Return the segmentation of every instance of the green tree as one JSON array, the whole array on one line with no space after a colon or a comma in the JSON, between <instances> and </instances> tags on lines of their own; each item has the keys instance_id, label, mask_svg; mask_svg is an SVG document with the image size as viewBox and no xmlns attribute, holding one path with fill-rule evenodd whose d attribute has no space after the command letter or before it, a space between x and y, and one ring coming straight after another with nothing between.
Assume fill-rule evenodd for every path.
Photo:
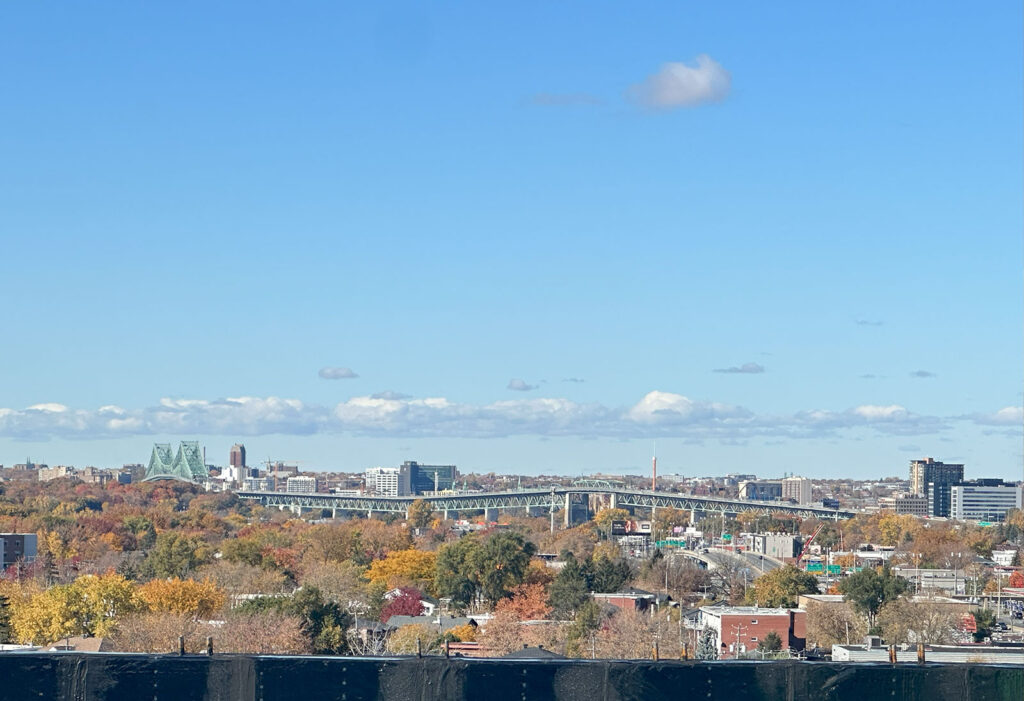
<instances>
[{"instance_id":1,"label":"green tree","mask_svg":"<svg viewBox=\"0 0 1024 701\"><path fill-rule=\"evenodd\" d=\"M782 648L782 641L779 635L774 631L769 631L758 643L756 649L760 652L779 652Z\"/></svg>"},{"instance_id":2,"label":"green tree","mask_svg":"<svg viewBox=\"0 0 1024 701\"><path fill-rule=\"evenodd\" d=\"M907 591L908 585L906 580L891 573L888 567L884 567L881 571L873 568L866 568L843 579L838 586L839 591L847 601L851 603L857 611L867 616L870 623L874 623L875 617L883 605L894 600Z\"/></svg>"},{"instance_id":3,"label":"green tree","mask_svg":"<svg viewBox=\"0 0 1024 701\"><path fill-rule=\"evenodd\" d=\"M427 528L430 524L434 515L434 510L430 503L423 499L418 499L413 501L408 510L408 519L411 525L416 528Z\"/></svg>"},{"instance_id":4,"label":"green tree","mask_svg":"<svg viewBox=\"0 0 1024 701\"><path fill-rule=\"evenodd\" d=\"M972 612L975 622L977 630L974 634L974 638L975 642L981 642L987 637L991 635L991 632L995 625L997 620L995 611L991 609L977 609Z\"/></svg>"},{"instance_id":5,"label":"green tree","mask_svg":"<svg viewBox=\"0 0 1024 701\"><path fill-rule=\"evenodd\" d=\"M571 553L568 553L563 566L550 586L549 591L549 602L556 618L564 620L569 617L577 614L579 610L590 598L588 582L584 569Z\"/></svg>"},{"instance_id":6,"label":"green tree","mask_svg":"<svg viewBox=\"0 0 1024 701\"><path fill-rule=\"evenodd\" d=\"M594 559L591 566L592 575L590 581L590 587L592 591L600 593L610 593L619 591L622 586L632 578L632 572L628 562L624 559L620 558L613 560L600 557Z\"/></svg>"},{"instance_id":7,"label":"green tree","mask_svg":"<svg viewBox=\"0 0 1024 701\"><path fill-rule=\"evenodd\" d=\"M570 652L580 656L586 639L599 629L604 618L603 611L597 603L591 600L586 600L576 612L575 617L567 632L567 646Z\"/></svg>"},{"instance_id":8,"label":"green tree","mask_svg":"<svg viewBox=\"0 0 1024 701\"><path fill-rule=\"evenodd\" d=\"M797 597L801 594L811 594L818 593L817 579L812 575L802 571L791 565L787 565L771 571L755 579L746 596L748 603L769 607L794 607L797 603Z\"/></svg>"},{"instance_id":9,"label":"green tree","mask_svg":"<svg viewBox=\"0 0 1024 701\"><path fill-rule=\"evenodd\" d=\"M154 546L148 554L143 564L143 572L150 577L161 578L185 578L195 569L208 561L211 553L210 549L202 540L171 531L166 531L158 535Z\"/></svg>"},{"instance_id":10,"label":"green tree","mask_svg":"<svg viewBox=\"0 0 1024 701\"><path fill-rule=\"evenodd\" d=\"M6 644L14 642L14 636L10 616L10 602L7 596L0 595L0 644Z\"/></svg>"},{"instance_id":11,"label":"green tree","mask_svg":"<svg viewBox=\"0 0 1024 701\"><path fill-rule=\"evenodd\" d=\"M477 586L472 576L472 565L479 543L473 538L465 537L441 548L438 552L435 568L434 585L439 596L449 598L456 609L464 609L472 602L476 594Z\"/></svg>"},{"instance_id":12,"label":"green tree","mask_svg":"<svg viewBox=\"0 0 1024 701\"><path fill-rule=\"evenodd\" d=\"M523 582L531 557L536 549L532 543L525 540L521 534L508 531L501 531L490 536L471 555L470 562L473 571L471 577L476 583L484 597L494 602L511 595L511 590Z\"/></svg>"}]
</instances>

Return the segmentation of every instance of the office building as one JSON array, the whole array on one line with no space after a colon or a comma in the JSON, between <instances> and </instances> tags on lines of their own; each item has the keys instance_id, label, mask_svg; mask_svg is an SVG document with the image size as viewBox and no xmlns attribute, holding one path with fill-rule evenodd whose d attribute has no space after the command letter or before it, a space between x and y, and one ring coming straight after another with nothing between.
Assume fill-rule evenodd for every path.
<instances>
[{"instance_id":1,"label":"office building","mask_svg":"<svg viewBox=\"0 0 1024 701\"><path fill-rule=\"evenodd\" d=\"M785 534L752 534L750 538L750 551L757 554L762 554L776 559L783 560L795 558L799 556L803 546L803 537Z\"/></svg>"},{"instance_id":2,"label":"office building","mask_svg":"<svg viewBox=\"0 0 1024 701\"><path fill-rule=\"evenodd\" d=\"M782 480L782 499L795 501L798 504L810 504L812 500L812 485L810 479L801 477L787 477Z\"/></svg>"},{"instance_id":3,"label":"office building","mask_svg":"<svg viewBox=\"0 0 1024 701\"><path fill-rule=\"evenodd\" d=\"M248 477L243 480L243 491L249 491L264 492L271 491L272 486L270 478Z\"/></svg>"},{"instance_id":4,"label":"office building","mask_svg":"<svg viewBox=\"0 0 1024 701\"><path fill-rule=\"evenodd\" d=\"M403 475L399 467L374 467L366 469L363 475L366 493L382 496L407 496L412 492L409 483L409 473L407 469Z\"/></svg>"},{"instance_id":5,"label":"office building","mask_svg":"<svg viewBox=\"0 0 1024 701\"><path fill-rule=\"evenodd\" d=\"M950 517L959 520L994 521L1004 521L1007 511L1013 509L1020 509L1022 505L1022 491L1020 486L1005 483L1000 479L979 479L950 486Z\"/></svg>"},{"instance_id":6,"label":"office building","mask_svg":"<svg viewBox=\"0 0 1024 701\"><path fill-rule=\"evenodd\" d=\"M415 461L405 461L399 469L400 473L407 472L409 476L409 483L412 494L422 494L453 489L458 473L455 465L426 465L420 464Z\"/></svg>"},{"instance_id":7,"label":"office building","mask_svg":"<svg viewBox=\"0 0 1024 701\"><path fill-rule=\"evenodd\" d=\"M246 468L246 450L244 444L235 444L230 448L229 459L229 466L236 468Z\"/></svg>"},{"instance_id":8,"label":"office building","mask_svg":"<svg viewBox=\"0 0 1024 701\"><path fill-rule=\"evenodd\" d=\"M740 484L739 489L739 497L745 499L763 501L779 501L782 497L782 485L781 481L747 481Z\"/></svg>"},{"instance_id":9,"label":"office building","mask_svg":"<svg viewBox=\"0 0 1024 701\"><path fill-rule=\"evenodd\" d=\"M910 489L912 493L922 495L927 494L928 484L933 483L938 484L950 484L963 481L964 475L964 464L946 464L929 457L918 460L911 460L910 465Z\"/></svg>"},{"instance_id":10,"label":"office building","mask_svg":"<svg viewBox=\"0 0 1024 701\"><path fill-rule=\"evenodd\" d=\"M879 504L880 508L893 511L899 515L911 515L921 517L929 515L927 496L904 493L897 493L890 497L883 497L879 499Z\"/></svg>"},{"instance_id":11,"label":"office building","mask_svg":"<svg viewBox=\"0 0 1024 701\"><path fill-rule=\"evenodd\" d=\"M35 561L37 554L37 534L0 533L0 566L5 569L18 562L30 563Z\"/></svg>"},{"instance_id":12,"label":"office building","mask_svg":"<svg viewBox=\"0 0 1024 701\"><path fill-rule=\"evenodd\" d=\"M296 494L311 494L316 493L316 480L314 477L302 476L295 476L287 479L286 486L286 492Z\"/></svg>"}]
</instances>

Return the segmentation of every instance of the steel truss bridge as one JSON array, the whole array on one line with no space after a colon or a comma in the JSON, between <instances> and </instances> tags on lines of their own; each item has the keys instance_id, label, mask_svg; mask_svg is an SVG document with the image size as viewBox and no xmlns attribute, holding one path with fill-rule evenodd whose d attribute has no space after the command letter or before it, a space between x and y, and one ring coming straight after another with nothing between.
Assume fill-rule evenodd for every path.
<instances>
[{"instance_id":1,"label":"steel truss bridge","mask_svg":"<svg viewBox=\"0 0 1024 701\"><path fill-rule=\"evenodd\" d=\"M416 500L424 500L447 519L449 511L483 511L489 516L501 510L544 510L552 513L559 509L565 509L565 519L568 524L572 503L579 503L590 495L606 495L610 508L637 507L647 509L672 508L696 512L700 517L723 514L756 513L786 513L804 518L835 519L853 518L854 513L817 506L735 499L725 499L668 492L629 489L606 482L588 481L570 486L547 489L522 489L498 492L452 492L444 494L395 497L244 491L237 492L239 498L258 502L265 506L291 510L297 513L311 509L331 510L335 516L338 512L364 512L368 515L378 512L407 514L409 506Z\"/></svg>"}]
</instances>

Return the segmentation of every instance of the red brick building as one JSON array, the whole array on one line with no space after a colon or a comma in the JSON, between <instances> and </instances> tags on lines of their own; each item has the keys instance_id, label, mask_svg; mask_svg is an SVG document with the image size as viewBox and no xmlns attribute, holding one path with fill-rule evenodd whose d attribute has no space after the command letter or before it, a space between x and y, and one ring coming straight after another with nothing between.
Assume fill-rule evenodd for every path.
<instances>
[{"instance_id":1,"label":"red brick building","mask_svg":"<svg viewBox=\"0 0 1024 701\"><path fill-rule=\"evenodd\" d=\"M701 608L702 625L715 631L721 658L733 658L742 653L754 650L769 632L775 632L780 638L783 650L804 650L806 639L806 612L798 609L747 607L712 607Z\"/></svg>"}]
</instances>

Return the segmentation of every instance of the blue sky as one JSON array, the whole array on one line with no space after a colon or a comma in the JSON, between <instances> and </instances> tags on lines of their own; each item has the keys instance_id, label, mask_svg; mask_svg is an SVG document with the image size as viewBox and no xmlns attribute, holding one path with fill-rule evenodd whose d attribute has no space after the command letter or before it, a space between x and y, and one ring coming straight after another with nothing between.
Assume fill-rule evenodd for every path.
<instances>
[{"instance_id":1,"label":"blue sky","mask_svg":"<svg viewBox=\"0 0 1024 701\"><path fill-rule=\"evenodd\" d=\"M246 2L75 6L7 4L0 13L0 461L112 465L145 460L154 440L200 439L215 463L240 439L254 456L299 459L311 468L356 469L408 459L455 462L465 469L563 473L645 471L656 439L662 470L694 475L749 471L830 477L905 474L907 460L925 455L967 462L969 475L1021 478L1022 21L1020 4L789 5L649 3L642 7L591 3L351 7Z\"/></svg>"}]
</instances>

